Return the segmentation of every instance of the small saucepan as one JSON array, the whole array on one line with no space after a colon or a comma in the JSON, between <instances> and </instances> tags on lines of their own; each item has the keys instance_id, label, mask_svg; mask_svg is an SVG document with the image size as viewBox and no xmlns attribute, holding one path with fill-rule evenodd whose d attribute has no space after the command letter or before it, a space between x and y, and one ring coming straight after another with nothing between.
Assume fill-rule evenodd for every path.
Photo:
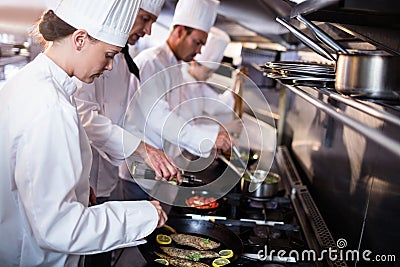
<instances>
[{"instance_id":1,"label":"small saucepan","mask_svg":"<svg viewBox=\"0 0 400 267\"><path fill-rule=\"evenodd\" d=\"M253 176L257 179L252 179L245 173L242 178L241 185L242 193L246 195L251 198L258 199L264 199L274 197L278 192L279 187L280 177L277 173L269 172L262 170L257 170L252 172Z\"/></svg>"},{"instance_id":2,"label":"small saucepan","mask_svg":"<svg viewBox=\"0 0 400 267\"><path fill-rule=\"evenodd\" d=\"M400 55L395 56L387 54L357 53L350 53L317 26L298 14L297 19L311 29L317 38L327 46L334 50L337 54L337 58L333 57L326 49L318 44L282 18L275 19L289 30L300 40L306 45L320 55L332 61L336 61L335 85L335 89L342 94L375 99L400 100L400 75L395 74L400 67Z\"/></svg>"}]
</instances>

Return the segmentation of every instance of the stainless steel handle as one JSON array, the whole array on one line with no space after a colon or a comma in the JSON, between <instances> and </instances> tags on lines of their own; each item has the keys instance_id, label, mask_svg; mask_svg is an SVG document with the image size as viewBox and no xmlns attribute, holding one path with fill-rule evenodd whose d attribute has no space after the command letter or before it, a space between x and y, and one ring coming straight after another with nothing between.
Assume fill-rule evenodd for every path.
<instances>
[{"instance_id":1,"label":"stainless steel handle","mask_svg":"<svg viewBox=\"0 0 400 267\"><path fill-rule=\"evenodd\" d=\"M145 169L138 172L134 171L133 173L135 178L154 179L156 176L156 174L154 170L150 169ZM182 182L187 183L193 183L191 182L198 183L203 183L203 180L198 178L194 175L186 174L181 173Z\"/></svg>"},{"instance_id":2,"label":"stainless steel handle","mask_svg":"<svg viewBox=\"0 0 400 267\"><path fill-rule=\"evenodd\" d=\"M297 19L311 29L319 40L337 52L339 52L345 54L349 54L347 50L343 48L343 47L327 34L323 31L320 28L310 21L309 21L302 16L298 14Z\"/></svg>"},{"instance_id":3,"label":"stainless steel handle","mask_svg":"<svg viewBox=\"0 0 400 267\"><path fill-rule=\"evenodd\" d=\"M278 22L284 26L292 33L301 41L307 46L314 51L323 57L327 59L332 61L336 61L336 59L324 48L316 43L306 35L301 32L287 21L283 18L277 17L276 20Z\"/></svg>"},{"instance_id":4,"label":"stainless steel handle","mask_svg":"<svg viewBox=\"0 0 400 267\"><path fill-rule=\"evenodd\" d=\"M244 170L249 177L250 179L255 180L254 176L253 176L247 168L247 164L242 160L241 155L239 151L235 145L234 146L233 144L232 149L238 159L240 163L244 169Z\"/></svg>"},{"instance_id":5,"label":"stainless steel handle","mask_svg":"<svg viewBox=\"0 0 400 267\"><path fill-rule=\"evenodd\" d=\"M238 149L234 144L232 147L232 149L235 155L244 169L246 170L247 168L247 164L242 160L241 155Z\"/></svg>"}]
</instances>

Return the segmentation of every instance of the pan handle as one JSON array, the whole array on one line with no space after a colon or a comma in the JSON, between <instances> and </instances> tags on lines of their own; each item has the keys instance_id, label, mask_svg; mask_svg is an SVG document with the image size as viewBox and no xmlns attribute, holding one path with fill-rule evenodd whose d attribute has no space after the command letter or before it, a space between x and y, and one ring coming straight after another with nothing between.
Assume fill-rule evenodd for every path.
<instances>
[{"instance_id":1,"label":"pan handle","mask_svg":"<svg viewBox=\"0 0 400 267\"><path fill-rule=\"evenodd\" d=\"M275 20L284 26L300 40L307 46L323 57L327 59L332 61L336 61L334 57L324 48L316 43L306 35L301 32L287 21L284 18L278 17Z\"/></svg>"},{"instance_id":2,"label":"pan handle","mask_svg":"<svg viewBox=\"0 0 400 267\"><path fill-rule=\"evenodd\" d=\"M297 17L297 19L313 31L316 37L322 42L334 50L339 53L345 54L349 54L347 50L343 48L343 47L327 34L323 31L317 26L316 25L299 14Z\"/></svg>"}]
</instances>

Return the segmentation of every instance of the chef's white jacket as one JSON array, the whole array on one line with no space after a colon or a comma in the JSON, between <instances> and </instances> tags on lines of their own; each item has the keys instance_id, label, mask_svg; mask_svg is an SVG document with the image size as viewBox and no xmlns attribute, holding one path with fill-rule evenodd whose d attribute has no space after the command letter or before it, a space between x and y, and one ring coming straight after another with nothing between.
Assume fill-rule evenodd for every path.
<instances>
[{"instance_id":1,"label":"chef's white jacket","mask_svg":"<svg viewBox=\"0 0 400 267\"><path fill-rule=\"evenodd\" d=\"M78 118L76 108L72 103L72 95L76 89L76 83L60 68L43 54L39 54L32 62L27 65L5 84L0 93L0 234L0 258L1 266L78 266L79 255L96 253L139 244L142 238L149 234L155 229L158 220L157 211L151 203L143 201L139 202L108 202L102 205L87 207L89 196L89 175L91 156L89 144Z\"/></svg>"},{"instance_id":2,"label":"chef's white jacket","mask_svg":"<svg viewBox=\"0 0 400 267\"><path fill-rule=\"evenodd\" d=\"M206 81L197 81L189 72L189 64L182 67L183 73L183 78L187 84L185 90L180 90L180 95L181 103L179 103L179 113L183 116L187 116L193 118L205 116L206 117L216 118L220 114L233 114L234 100L233 93L228 89L223 93L218 93L208 85Z\"/></svg>"},{"instance_id":3,"label":"chef's white jacket","mask_svg":"<svg viewBox=\"0 0 400 267\"><path fill-rule=\"evenodd\" d=\"M135 104L130 106L130 110L127 115L126 123L129 125L135 124L144 135L144 139L149 143L167 152L176 145L198 156L207 157L210 153L213 147L217 137L219 129L219 125L196 125L190 122L185 118L171 111L171 90L184 90L184 81L182 76L181 63L176 58L166 42L163 45L145 50L138 55L134 60L139 67L141 80L141 87L135 95L134 100ZM171 151L175 151L174 147Z\"/></svg>"},{"instance_id":4,"label":"chef's white jacket","mask_svg":"<svg viewBox=\"0 0 400 267\"><path fill-rule=\"evenodd\" d=\"M94 190L97 197L109 197L111 193L116 187L118 179L118 167L126 157L131 155L136 149L142 140L122 128L124 121L126 109L135 91L135 87L130 87L130 83L131 79L137 79L130 73L122 52L115 56L112 70L105 73L90 84L79 82L78 89L74 95L79 115L85 130L91 142L93 153L93 161L90 176L90 184Z\"/></svg>"}]
</instances>

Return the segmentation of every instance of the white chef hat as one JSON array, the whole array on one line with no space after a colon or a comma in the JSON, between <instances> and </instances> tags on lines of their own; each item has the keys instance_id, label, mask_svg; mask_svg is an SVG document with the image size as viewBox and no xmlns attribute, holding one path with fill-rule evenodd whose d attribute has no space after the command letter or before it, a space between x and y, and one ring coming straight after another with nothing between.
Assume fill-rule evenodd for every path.
<instances>
[{"instance_id":1,"label":"white chef hat","mask_svg":"<svg viewBox=\"0 0 400 267\"><path fill-rule=\"evenodd\" d=\"M77 29L83 29L87 31L90 36L104 42L121 47L124 47L128 39L129 33L133 26L140 4L140 0L98 0L94 1L90 0L62 0L56 9L55 14L61 19L70 25Z\"/></svg>"},{"instance_id":2,"label":"white chef hat","mask_svg":"<svg viewBox=\"0 0 400 267\"><path fill-rule=\"evenodd\" d=\"M216 18L219 1L213 0L179 0L176 6L174 15L172 25L181 25L208 32L214 23Z\"/></svg>"},{"instance_id":3,"label":"white chef hat","mask_svg":"<svg viewBox=\"0 0 400 267\"><path fill-rule=\"evenodd\" d=\"M211 69L217 69L223 57L226 48L231 41L229 35L225 32L213 26L210 30L206 44L201 48L201 54L197 54L194 59L200 63L200 64L205 66Z\"/></svg>"},{"instance_id":4,"label":"white chef hat","mask_svg":"<svg viewBox=\"0 0 400 267\"><path fill-rule=\"evenodd\" d=\"M166 0L142 0L140 6L142 9L158 17L160 13L162 7L165 1Z\"/></svg>"}]
</instances>

